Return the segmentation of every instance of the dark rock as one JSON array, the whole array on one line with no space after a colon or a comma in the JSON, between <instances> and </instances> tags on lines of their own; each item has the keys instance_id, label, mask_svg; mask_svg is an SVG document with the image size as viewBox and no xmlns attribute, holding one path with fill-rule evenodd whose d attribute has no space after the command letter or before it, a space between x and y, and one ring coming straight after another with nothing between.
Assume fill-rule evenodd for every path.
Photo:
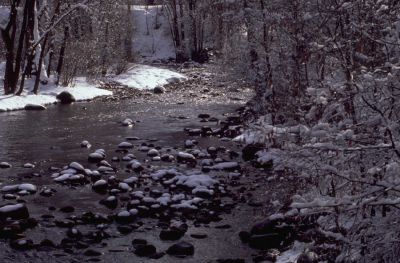
<instances>
[{"instance_id":1,"label":"dark rock","mask_svg":"<svg viewBox=\"0 0 400 263\"><path fill-rule=\"evenodd\" d=\"M212 127L204 126L201 128L201 135L203 136L207 136L212 134L213 132L211 128Z\"/></svg>"},{"instance_id":2,"label":"dark rock","mask_svg":"<svg viewBox=\"0 0 400 263\"><path fill-rule=\"evenodd\" d=\"M201 129L188 129L187 131L190 136L197 136L201 135L202 131Z\"/></svg>"},{"instance_id":3,"label":"dark rock","mask_svg":"<svg viewBox=\"0 0 400 263\"><path fill-rule=\"evenodd\" d=\"M70 104L76 101L75 97L70 93L66 91L64 91L59 94L58 94L56 98L61 102L59 103L66 104Z\"/></svg>"},{"instance_id":4,"label":"dark rock","mask_svg":"<svg viewBox=\"0 0 400 263\"><path fill-rule=\"evenodd\" d=\"M154 88L153 91L155 94L161 94L166 92L164 91L166 91L164 87L158 86Z\"/></svg>"},{"instance_id":5,"label":"dark rock","mask_svg":"<svg viewBox=\"0 0 400 263\"><path fill-rule=\"evenodd\" d=\"M115 209L118 205L118 199L114 196L109 196L109 197L100 201L100 205L101 204L105 206L110 209Z\"/></svg>"},{"instance_id":6,"label":"dark rock","mask_svg":"<svg viewBox=\"0 0 400 263\"><path fill-rule=\"evenodd\" d=\"M81 148L91 148L91 144L87 141L85 140L86 141L82 141L80 145Z\"/></svg>"},{"instance_id":7,"label":"dark rock","mask_svg":"<svg viewBox=\"0 0 400 263\"><path fill-rule=\"evenodd\" d=\"M28 250L33 248L33 241L29 239L18 239L10 242L10 246L14 249L19 250Z\"/></svg>"},{"instance_id":8,"label":"dark rock","mask_svg":"<svg viewBox=\"0 0 400 263\"><path fill-rule=\"evenodd\" d=\"M125 234L125 235L130 233L134 230L133 229L131 226L127 225L121 225L117 227L117 229L121 234Z\"/></svg>"},{"instance_id":9,"label":"dark rock","mask_svg":"<svg viewBox=\"0 0 400 263\"><path fill-rule=\"evenodd\" d=\"M169 247L167 251L167 254L179 257L182 257L189 256L194 254L194 246L188 242L182 241Z\"/></svg>"},{"instance_id":10,"label":"dark rock","mask_svg":"<svg viewBox=\"0 0 400 263\"><path fill-rule=\"evenodd\" d=\"M128 224L134 222L136 218L136 215L131 214L129 211L120 211L116 216L116 222L120 224Z\"/></svg>"},{"instance_id":11,"label":"dark rock","mask_svg":"<svg viewBox=\"0 0 400 263\"><path fill-rule=\"evenodd\" d=\"M205 113L201 113L203 114L199 114L198 117L198 118L202 119L206 119L210 118L210 115Z\"/></svg>"},{"instance_id":12,"label":"dark rock","mask_svg":"<svg viewBox=\"0 0 400 263\"><path fill-rule=\"evenodd\" d=\"M108 183L104 180L99 180L95 182L92 187L93 190L98 193L105 193L107 191L108 187Z\"/></svg>"},{"instance_id":13,"label":"dark rock","mask_svg":"<svg viewBox=\"0 0 400 263\"><path fill-rule=\"evenodd\" d=\"M0 207L0 220L5 220L3 219L9 218L17 220L22 219L29 218L29 213L27 208L24 204L18 203L20 204L14 204L4 205Z\"/></svg>"},{"instance_id":14,"label":"dark rock","mask_svg":"<svg viewBox=\"0 0 400 263\"><path fill-rule=\"evenodd\" d=\"M20 220L19 225L20 225L22 229L26 229L31 228L31 229L37 226L38 225L38 221L36 219L32 218L26 218L28 219L24 219Z\"/></svg>"},{"instance_id":15,"label":"dark rock","mask_svg":"<svg viewBox=\"0 0 400 263\"><path fill-rule=\"evenodd\" d=\"M46 107L42 105L38 104L27 104L24 108L25 110L30 111L39 111L46 110Z\"/></svg>"},{"instance_id":16,"label":"dark rock","mask_svg":"<svg viewBox=\"0 0 400 263\"><path fill-rule=\"evenodd\" d=\"M165 254L165 252L161 252L154 254L149 257L152 259L158 259L162 258Z\"/></svg>"},{"instance_id":17,"label":"dark rock","mask_svg":"<svg viewBox=\"0 0 400 263\"><path fill-rule=\"evenodd\" d=\"M0 169L7 169L12 167L12 165L6 162L1 162L0 165Z\"/></svg>"},{"instance_id":18,"label":"dark rock","mask_svg":"<svg viewBox=\"0 0 400 263\"><path fill-rule=\"evenodd\" d=\"M226 118L226 122L227 122L231 125L237 125L241 124L241 117L238 115L234 115L230 116Z\"/></svg>"},{"instance_id":19,"label":"dark rock","mask_svg":"<svg viewBox=\"0 0 400 263\"><path fill-rule=\"evenodd\" d=\"M92 249L87 249L84 253L85 256L94 257L102 255L102 253L96 250Z\"/></svg>"},{"instance_id":20,"label":"dark rock","mask_svg":"<svg viewBox=\"0 0 400 263\"><path fill-rule=\"evenodd\" d=\"M192 234L190 235L192 238L199 239L204 239L208 237L206 234Z\"/></svg>"},{"instance_id":21,"label":"dark rock","mask_svg":"<svg viewBox=\"0 0 400 263\"><path fill-rule=\"evenodd\" d=\"M105 156L103 154L96 152L92 153L88 156L88 161L92 163L97 163L101 161L102 160L104 160Z\"/></svg>"},{"instance_id":22,"label":"dark rock","mask_svg":"<svg viewBox=\"0 0 400 263\"><path fill-rule=\"evenodd\" d=\"M118 148L123 149L129 149L133 148L133 145L131 143L127 142L123 142L119 144L118 147Z\"/></svg>"},{"instance_id":23,"label":"dark rock","mask_svg":"<svg viewBox=\"0 0 400 263\"><path fill-rule=\"evenodd\" d=\"M243 243L247 243L249 240L251 236L251 234L249 232L245 231L241 231L240 233L239 231L239 236L241 240Z\"/></svg>"},{"instance_id":24,"label":"dark rock","mask_svg":"<svg viewBox=\"0 0 400 263\"><path fill-rule=\"evenodd\" d=\"M173 227L171 228L166 230L162 230L159 235L161 240L170 240L174 241L179 239L183 237L186 231L187 230L183 228Z\"/></svg>"},{"instance_id":25,"label":"dark rock","mask_svg":"<svg viewBox=\"0 0 400 263\"><path fill-rule=\"evenodd\" d=\"M286 237L278 233L268 233L270 234L251 235L249 239L249 244L252 248L265 250L266 249L276 248L278 249L288 245Z\"/></svg>"},{"instance_id":26,"label":"dark rock","mask_svg":"<svg viewBox=\"0 0 400 263\"><path fill-rule=\"evenodd\" d=\"M71 213L75 211L75 208L71 206L67 206L60 208L60 211L64 213Z\"/></svg>"},{"instance_id":27,"label":"dark rock","mask_svg":"<svg viewBox=\"0 0 400 263\"><path fill-rule=\"evenodd\" d=\"M257 157L256 154L258 152L265 149L265 146L261 144L248 144L250 145L246 145L242 150L242 157L244 161L249 161L253 160Z\"/></svg>"},{"instance_id":28,"label":"dark rock","mask_svg":"<svg viewBox=\"0 0 400 263\"><path fill-rule=\"evenodd\" d=\"M70 228L74 226L75 224L75 222L71 220L56 220L53 222L57 225L56 226L64 228Z\"/></svg>"},{"instance_id":29,"label":"dark rock","mask_svg":"<svg viewBox=\"0 0 400 263\"><path fill-rule=\"evenodd\" d=\"M137 256L142 257L149 257L157 253L156 248L154 245L148 244L140 244L135 246L135 250L134 252Z\"/></svg>"}]
</instances>

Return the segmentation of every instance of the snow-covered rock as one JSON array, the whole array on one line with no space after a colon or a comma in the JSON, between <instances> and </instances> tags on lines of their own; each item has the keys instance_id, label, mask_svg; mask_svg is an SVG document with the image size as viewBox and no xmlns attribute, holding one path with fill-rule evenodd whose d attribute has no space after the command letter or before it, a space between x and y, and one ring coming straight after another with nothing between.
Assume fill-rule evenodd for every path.
<instances>
[{"instance_id":1,"label":"snow-covered rock","mask_svg":"<svg viewBox=\"0 0 400 263\"><path fill-rule=\"evenodd\" d=\"M27 207L23 204L18 203L20 204L15 204L5 205L0 207L0 219L5 220L3 219L10 218L14 219L16 220L29 218L29 213Z\"/></svg>"},{"instance_id":2,"label":"snow-covered rock","mask_svg":"<svg viewBox=\"0 0 400 263\"><path fill-rule=\"evenodd\" d=\"M123 149L129 149L133 148L133 144L132 144L128 142L121 142L118 146L118 148Z\"/></svg>"}]
</instances>

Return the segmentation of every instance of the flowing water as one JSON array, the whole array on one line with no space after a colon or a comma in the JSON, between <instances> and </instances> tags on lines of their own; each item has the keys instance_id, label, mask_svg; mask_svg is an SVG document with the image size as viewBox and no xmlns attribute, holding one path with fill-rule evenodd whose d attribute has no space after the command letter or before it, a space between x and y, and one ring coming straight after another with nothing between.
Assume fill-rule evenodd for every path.
<instances>
[{"instance_id":1,"label":"flowing water","mask_svg":"<svg viewBox=\"0 0 400 263\"><path fill-rule=\"evenodd\" d=\"M139 137L137 144L150 141L159 147L182 147L187 136L183 129L187 127L199 127L203 125L217 127L216 123L201 123L197 116L201 113L208 113L212 116L221 119L225 113L232 113L242 103L224 98L217 100L207 100L200 103L161 103L156 99L138 102L133 99L105 103L98 101L90 103L77 103L69 106L55 105L45 111L31 112L20 111L0 114L0 161L7 161L13 165L12 169L0 170L0 181L5 185L13 183L28 182L34 183L39 187L48 186L57 190L56 195L49 199L38 197L26 197L28 207L32 216L38 216L49 213L48 207L53 206L57 208L73 204L77 211L97 210L102 211L106 209L98 204L99 198L87 187L70 188L53 184L48 168L52 166L61 167L75 160L88 167L87 155L95 149L104 148L107 152L108 158L119 155L115 151L117 145L128 137ZM226 216L222 223L230 224L233 228L225 229L217 229L212 226L190 227L188 233L183 239L195 244L195 255L189 258L181 259L165 256L157 260L135 257L130 247L130 241L134 238L144 238L155 245L159 251L165 251L173 242L160 241L158 237L159 230L155 229L135 232L127 236L118 236L105 240L107 246L101 245L94 247L104 254L99 258L103 262L146 262L150 261L167 262L212 262L217 259L236 258L251 259L252 251L240 242L238 235L241 228L252 223L251 209L243 207ZM25 262L74 262L89 259L78 253L39 252L35 251L13 253L6 242L0 241L0 254L4 262L20 261ZM56 244L62 237L63 229L37 227L26 234L36 242L44 238L52 238ZM237 146L230 142L221 142L217 137L198 138L200 147L207 147L208 145L223 146L238 150ZM33 171L21 167L27 162L35 164L34 170L41 176L28 176ZM132 127L123 127L120 123L126 117L138 122ZM209 237L203 240L196 240L190 237L189 233L205 233ZM92 149L80 148L80 142L87 139L92 145ZM54 212L55 216L62 216Z\"/></svg>"}]
</instances>

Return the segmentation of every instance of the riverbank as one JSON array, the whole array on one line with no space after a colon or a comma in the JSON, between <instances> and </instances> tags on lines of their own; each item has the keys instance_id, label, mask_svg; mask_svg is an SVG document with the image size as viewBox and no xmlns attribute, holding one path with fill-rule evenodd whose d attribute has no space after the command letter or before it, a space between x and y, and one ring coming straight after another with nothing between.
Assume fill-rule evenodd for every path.
<instances>
[{"instance_id":1,"label":"riverbank","mask_svg":"<svg viewBox=\"0 0 400 263\"><path fill-rule=\"evenodd\" d=\"M101 80L94 81L90 81L85 78L77 78L69 87L58 86L54 85L54 80L50 79L46 84L40 84L40 92L37 96L31 92L34 83L32 78L27 80L25 90L20 96L10 95L0 95L0 112L12 111L25 109L30 110L44 110L46 105L54 104L60 102L59 94L67 92L73 101L87 101L95 98L107 96L112 96L112 91L101 88L104 87L116 86L120 88L142 90L152 90L156 87L162 87L170 83L179 83L186 80L185 76L177 72L163 68L134 64L129 66L125 73L118 75L110 75ZM0 76L3 76L4 72L1 69L4 63L0 65ZM4 89L1 81L0 90ZM136 91L126 91L133 93Z\"/></svg>"}]
</instances>

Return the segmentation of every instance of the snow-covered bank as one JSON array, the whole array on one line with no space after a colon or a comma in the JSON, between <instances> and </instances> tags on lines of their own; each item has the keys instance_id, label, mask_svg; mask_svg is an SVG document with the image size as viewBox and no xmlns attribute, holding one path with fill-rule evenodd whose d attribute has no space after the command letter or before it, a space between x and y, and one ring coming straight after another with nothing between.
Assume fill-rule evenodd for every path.
<instances>
[{"instance_id":1,"label":"snow-covered bank","mask_svg":"<svg viewBox=\"0 0 400 263\"><path fill-rule=\"evenodd\" d=\"M123 85L125 85L131 88L136 88L141 90L146 89L153 89L157 86L163 86L167 84L172 83L183 81L188 78L182 74L166 69L160 68L144 65L134 65L125 73L121 74L117 76L112 76L111 79L112 80Z\"/></svg>"},{"instance_id":2,"label":"snow-covered bank","mask_svg":"<svg viewBox=\"0 0 400 263\"><path fill-rule=\"evenodd\" d=\"M172 38L168 20L166 13L162 6L138 6L134 5L132 15L133 24L135 27L135 32L133 42L133 51L145 61L166 60L171 58L175 58L175 50Z\"/></svg>"},{"instance_id":3,"label":"snow-covered bank","mask_svg":"<svg viewBox=\"0 0 400 263\"><path fill-rule=\"evenodd\" d=\"M112 95L112 92L104 89L96 88L94 84L89 84L84 78L80 78L76 80L74 85L70 87L63 87L52 85L42 85L41 89L40 94L36 95L26 91L21 96L11 95L0 95L0 112L24 109L26 105L32 104L37 105L45 105L52 104L57 102L57 95L62 92L67 91L74 96L77 101L89 100L97 97L102 96Z\"/></svg>"},{"instance_id":4,"label":"snow-covered bank","mask_svg":"<svg viewBox=\"0 0 400 263\"><path fill-rule=\"evenodd\" d=\"M71 86L67 87L55 86L54 84L40 85L40 94L35 95L30 92L33 86L33 80L26 80L26 90L21 96L9 95L0 95L0 112L24 109L26 105L30 104L39 105L45 105L52 104L57 102L57 95L64 91L68 91L78 101L90 100L102 96L108 96L114 94L110 91L98 88L99 84L97 83L91 83L86 80L86 78L77 78ZM179 73L166 69L143 65L139 65L135 64L130 67L127 72L116 76L108 76L103 82L113 81L131 88L136 88L141 90L148 89L153 89L157 86L163 86L169 83L174 83L186 80L187 77ZM2 79L4 75L4 63L0 63L0 93L3 89L3 81Z\"/></svg>"}]
</instances>

